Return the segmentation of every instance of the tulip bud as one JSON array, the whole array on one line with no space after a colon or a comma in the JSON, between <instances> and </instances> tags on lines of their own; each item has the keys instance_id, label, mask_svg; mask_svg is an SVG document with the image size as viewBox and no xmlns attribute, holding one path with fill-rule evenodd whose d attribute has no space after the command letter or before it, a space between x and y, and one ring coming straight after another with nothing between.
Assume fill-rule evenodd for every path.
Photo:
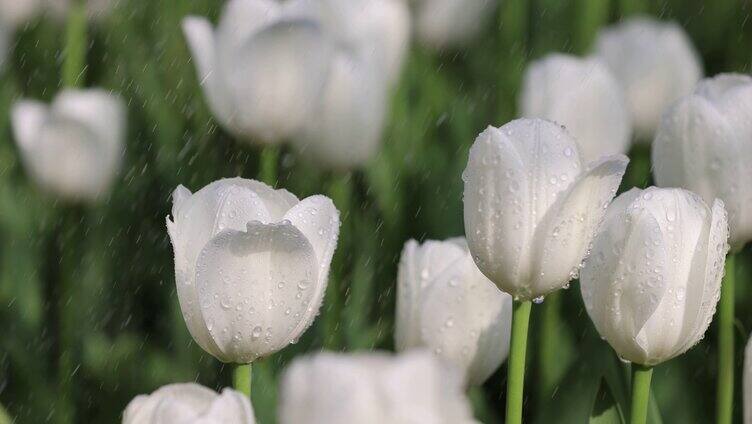
<instances>
[{"instance_id":1,"label":"tulip bud","mask_svg":"<svg viewBox=\"0 0 752 424\"><path fill-rule=\"evenodd\" d=\"M596 43L596 54L605 61L624 88L636 135L638 141L650 143L663 113L674 101L691 92L697 82L702 76L702 68L700 59L689 38L680 26L672 22L668 23L645 17L630 19L600 31Z\"/></svg>"},{"instance_id":2,"label":"tulip bud","mask_svg":"<svg viewBox=\"0 0 752 424\"><path fill-rule=\"evenodd\" d=\"M397 307L395 342L397 349L401 351L417 347L427 348L465 373L465 379L469 384L480 385L495 371L508 355L511 326L512 298L507 294L502 292L478 270L470 255L464 237L441 242L430 240L421 245L413 240L408 241L403 250L398 272Z\"/></svg>"},{"instance_id":3,"label":"tulip bud","mask_svg":"<svg viewBox=\"0 0 752 424\"><path fill-rule=\"evenodd\" d=\"M396 356L391 356L384 353L336 354L326 352L294 361L284 373L280 389L279 420L281 424L399 424L404 423L467 424L474 423L469 404L464 395L460 375L446 368L428 352L412 351Z\"/></svg>"},{"instance_id":4,"label":"tulip bud","mask_svg":"<svg viewBox=\"0 0 752 424\"><path fill-rule=\"evenodd\" d=\"M49 106L37 101L22 100L13 105L11 115L14 137L19 149L21 157L27 171L36 182L45 189L66 199L92 201L97 199L108 191L119 168L122 160L126 127L125 106L118 96L99 89L67 90L61 92Z\"/></svg>"},{"instance_id":5,"label":"tulip bud","mask_svg":"<svg viewBox=\"0 0 752 424\"><path fill-rule=\"evenodd\" d=\"M123 424L193 423L222 424L252 424L256 422L251 404L248 398L241 393L228 388L223 389L221 394L195 383L180 383L163 386L149 395L139 395L129 403L123 415Z\"/></svg>"},{"instance_id":6,"label":"tulip bud","mask_svg":"<svg viewBox=\"0 0 752 424\"><path fill-rule=\"evenodd\" d=\"M339 213L330 199L324 196L311 196L301 201L286 190L275 190L260 182L238 178L216 180L194 194L180 185L173 194L172 222L168 216L167 225L175 256L177 292L184 318L194 340L205 350L223 362L247 363L275 352L296 341L314 320L323 299L330 265L339 232Z\"/></svg>"},{"instance_id":7,"label":"tulip bud","mask_svg":"<svg viewBox=\"0 0 752 424\"><path fill-rule=\"evenodd\" d=\"M703 336L708 327L716 308L728 245L727 216L721 200L715 200L711 210L697 194L681 189L664 189L652 187L645 190L633 189L617 197L609 208L580 277L582 295L588 313L598 331L622 358L640 364L653 366L681 354L696 344Z\"/></svg>"},{"instance_id":8,"label":"tulip bud","mask_svg":"<svg viewBox=\"0 0 752 424\"><path fill-rule=\"evenodd\" d=\"M305 123L299 135L293 139L295 145L305 156L319 164L340 169L350 169L362 165L377 153L380 143L386 110L387 92L384 77L370 62L341 51L335 56L323 95L310 120Z\"/></svg>"},{"instance_id":9,"label":"tulip bud","mask_svg":"<svg viewBox=\"0 0 752 424\"><path fill-rule=\"evenodd\" d=\"M218 121L229 131L242 138L271 143L280 141L295 134L309 117L321 94L328 74L332 51L332 45L315 21L297 16L290 6L267 0L231 0L226 4L216 32L206 18L190 17L183 20L183 29L195 61L198 73L209 105Z\"/></svg>"},{"instance_id":10,"label":"tulip bud","mask_svg":"<svg viewBox=\"0 0 752 424\"><path fill-rule=\"evenodd\" d=\"M606 157L587 165L583 163L576 141L559 125L540 119L518 119L499 128L489 127L474 141L464 175L464 220L469 248L479 269L502 290L521 300L536 298L563 287L576 276L607 206L615 194L629 160L623 155Z\"/></svg>"},{"instance_id":11,"label":"tulip bud","mask_svg":"<svg viewBox=\"0 0 752 424\"><path fill-rule=\"evenodd\" d=\"M694 93L678 102L665 114L654 141L652 154L653 170L657 185L669 187L682 187L698 193L708 204L718 197L723 200L729 214L730 242L736 251L752 238L752 189L745 183L752 179L752 91L752 77L738 74L725 74L699 82Z\"/></svg>"},{"instance_id":12,"label":"tulip bud","mask_svg":"<svg viewBox=\"0 0 752 424\"><path fill-rule=\"evenodd\" d=\"M393 84L399 76L409 43L410 33L410 17L408 8L404 0L292 0L291 7L318 21L331 38L335 40L342 50L356 54L366 59L373 66L377 67L376 73L385 75L384 80Z\"/></svg>"},{"instance_id":13,"label":"tulip bud","mask_svg":"<svg viewBox=\"0 0 752 424\"><path fill-rule=\"evenodd\" d=\"M524 74L520 103L521 116L536 117L548 119L564 125L576 139L580 147L584 159L588 161L596 160L603 156L627 152L631 139L631 122L625 99L620 85L610 71L598 58L579 58L574 56L561 54L552 54L531 63Z\"/></svg>"},{"instance_id":14,"label":"tulip bud","mask_svg":"<svg viewBox=\"0 0 752 424\"><path fill-rule=\"evenodd\" d=\"M414 7L416 34L420 42L428 46L438 49L458 47L471 41L480 31L489 20L492 11L496 6L497 0L413 0Z\"/></svg>"}]
</instances>

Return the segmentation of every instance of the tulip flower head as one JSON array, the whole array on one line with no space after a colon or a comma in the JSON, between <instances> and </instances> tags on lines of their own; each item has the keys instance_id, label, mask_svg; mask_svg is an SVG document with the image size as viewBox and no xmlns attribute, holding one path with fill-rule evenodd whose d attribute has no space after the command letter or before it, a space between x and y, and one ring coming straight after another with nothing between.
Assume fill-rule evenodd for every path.
<instances>
[{"instance_id":1,"label":"tulip flower head","mask_svg":"<svg viewBox=\"0 0 752 424\"><path fill-rule=\"evenodd\" d=\"M653 172L658 185L666 187L682 187L698 193L708 204L716 198L722 199L728 211L731 244L735 251L752 239L752 190L746 182L752 179L752 88L752 80L749 76L736 74L724 74L701 81L697 86L694 93L678 102L666 113L656 136L652 149Z\"/></svg>"},{"instance_id":2,"label":"tulip flower head","mask_svg":"<svg viewBox=\"0 0 752 424\"><path fill-rule=\"evenodd\" d=\"M177 292L184 318L194 340L205 350L223 362L247 363L275 352L296 341L314 320L322 301L339 230L339 213L329 198L317 195L301 200L285 190L275 190L260 182L238 178L215 181L193 194L181 185L173 193L172 220L167 219L167 226L175 256Z\"/></svg>"},{"instance_id":3,"label":"tulip flower head","mask_svg":"<svg viewBox=\"0 0 752 424\"><path fill-rule=\"evenodd\" d=\"M580 276L582 296L588 313L598 331L622 358L640 364L652 366L678 356L696 344L703 336L710 323L716 308L728 245L728 230L726 213L722 201L716 200L710 209L698 195L682 189L663 189L651 187L645 190L633 189L617 197L608 209L602 226Z\"/></svg>"},{"instance_id":4,"label":"tulip flower head","mask_svg":"<svg viewBox=\"0 0 752 424\"><path fill-rule=\"evenodd\" d=\"M464 237L443 241L428 240L420 246L415 240L408 241L403 250L398 272L396 329L395 334L395 344L399 351L424 346L465 373L465 379L469 384L480 385L495 371L508 355L511 323L512 297L501 291L478 270L469 252Z\"/></svg>"},{"instance_id":5,"label":"tulip flower head","mask_svg":"<svg viewBox=\"0 0 752 424\"><path fill-rule=\"evenodd\" d=\"M556 53L531 63L524 74L520 103L521 116L536 117L548 119L564 125L577 141L584 159L588 161L596 160L603 156L627 152L631 139L631 119L621 87L609 69L597 58L582 58Z\"/></svg>"},{"instance_id":6,"label":"tulip flower head","mask_svg":"<svg viewBox=\"0 0 752 424\"><path fill-rule=\"evenodd\" d=\"M27 172L44 189L67 200L82 201L94 201L107 193L120 167L123 155L126 124L124 102L117 96L99 89L67 90L60 93L49 106L37 101L22 100L13 105L11 115L14 137Z\"/></svg>"},{"instance_id":7,"label":"tulip flower head","mask_svg":"<svg viewBox=\"0 0 752 424\"><path fill-rule=\"evenodd\" d=\"M241 393L228 388L223 389L221 394L195 383L180 383L164 386L149 395L139 395L129 403L123 415L123 424L195 423L210 424L252 424L256 422L251 404L248 398Z\"/></svg>"},{"instance_id":8,"label":"tulip flower head","mask_svg":"<svg viewBox=\"0 0 752 424\"><path fill-rule=\"evenodd\" d=\"M410 35L410 13L404 0L292 0L291 7L318 21L330 37L334 39L339 49L360 56L374 67L373 71L381 75L384 80L392 84L396 81L400 74L409 43Z\"/></svg>"},{"instance_id":9,"label":"tulip flower head","mask_svg":"<svg viewBox=\"0 0 752 424\"><path fill-rule=\"evenodd\" d=\"M232 133L244 139L272 143L291 137L309 118L321 95L328 76L333 46L317 21L301 16L290 3L281 4L272 0L230 0L225 7L216 31L206 18L190 17L183 20L183 27L209 106L219 122Z\"/></svg>"},{"instance_id":10,"label":"tulip flower head","mask_svg":"<svg viewBox=\"0 0 752 424\"><path fill-rule=\"evenodd\" d=\"M487 22L497 4L497 0L413 0L414 24L418 40L423 44L437 49L454 48L464 45L476 37Z\"/></svg>"},{"instance_id":11,"label":"tulip flower head","mask_svg":"<svg viewBox=\"0 0 752 424\"><path fill-rule=\"evenodd\" d=\"M477 137L470 151L468 163L464 173L464 219L469 249L479 269L503 291L520 300L530 300L566 286L578 274L580 265L587 253L596 230L619 185L629 159L622 155L609 156L588 164L583 161L577 143L562 126L542 119L518 119L499 128L489 127Z\"/></svg>"},{"instance_id":12,"label":"tulip flower head","mask_svg":"<svg viewBox=\"0 0 752 424\"><path fill-rule=\"evenodd\" d=\"M447 369L428 352L417 350L393 356L383 353L340 354L326 353L295 360L284 373L280 389L279 423L284 424L391 424L414 423L447 424L470 424L474 422L469 404L464 394L460 375L451 369Z\"/></svg>"},{"instance_id":13,"label":"tulip flower head","mask_svg":"<svg viewBox=\"0 0 752 424\"><path fill-rule=\"evenodd\" d=\"M649 143L658 127L662 114L670 105L683 96L689 94L702 76L702 67L699 57L688 36L680 26L672 22L668 23L645 17L639 17L630 19L601 31L596 41L596 55L604 60L623 87L638 141Z\"/></svg>"}]
</instances>

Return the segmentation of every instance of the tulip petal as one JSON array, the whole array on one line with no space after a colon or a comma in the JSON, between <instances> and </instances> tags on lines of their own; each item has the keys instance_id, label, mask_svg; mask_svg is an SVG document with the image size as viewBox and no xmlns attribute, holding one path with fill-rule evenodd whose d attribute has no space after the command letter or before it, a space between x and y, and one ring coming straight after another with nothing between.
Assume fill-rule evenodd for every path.
<instances>
[{"instance_id":1,"label":"tulip petal","mask_svg":"<svg viewBox=\"0 0 752 424\"><path fill-rule=\"evenodd\" d=\"M274 0L230 0L225 5L218 26L217 40L219 46L224 50L219 54L226 55L232 55L255 33L280 16L282 11L280 3Z\"/></svg>"},{"instance_id":2,"label":"tulip petal","mask_svg":"<svg viewBox=\"0 0 752 424\"><path fill-rule=\"evenodd\" d=\"M182 24L183 31L196 66L197 73L208 103L215 116L224 125L228 125L233 106L230 100L230 94L226 90L222 82L221 76L216 68L217 63L216 38L211 24L206 18L191 16L183 19Z\"/></svg>"},{"instance_id":3,"label":"tulip petal","mask_svg":"<svg viewBox=\"0 0 752 424\"><path fill-rule=\"evenodd\" d=\"M164 386L148 395L140 395L133 399L127 406L123 416L123 424L132 424L151 423L155 416L158 408L167 400L174 402L179 402L183 407L193 411L196 414L209 408L211 404L218 395L210 389L194 383L178 383Z\"/></svg>"},{"instance_id":4,"label":"tulip petal","mask_svg":"<svg viewBox=\"0 0 752 424\"><path fill-rule=\"evenodd\" d=\"M214 401L209 408L202 416L211 418L211 423L221 424L222 423L232 423L255 424L256 422L251 403L247 397L241 393L231 389L225 388L219 396ZM170 423L176 422L174 418Z\"/></svg>"},{"instance_id":5,"label":"tulip petal","mask_svg":"<svg viewBox=\"0 0 752 424\"><path fill-rule=\"evenodd\" d=\"M558 289L569 281L577 277L581 263L589 251L592 239L606 212L608 205L613 198L619 186L629 160L623 154L599 160L572 185L567 193L562 193L557 203L549 210L536 235L536 244L539 254L534 257L536 262L534 266L535 289L536 293L544 293Z\"/></svg>"},{"instance_id":6,"label":"tulip petal","mask_svg":"<svg viewBox=\"0 0 752 424\"><path fill-rule=\"evenodd\" d=\"M531 200L527 192L528 184L527 173L521 158L511 141L501 130L489 127L478 136L471 148L467 167L463 175L464 181L464 222L469 246L479 269L504 290L516 296L519 295L518 289L525 281L528 243L532 225L529 215Z\"/></svg>"},{"instance_id":7,"label":"tulip petal","mask_svg":"<svg viewBox=\"0 0 752 424\"><path fill-rule=\"evenodd\" d=\"M63 117L80 123L84 125L97 136L102 145L110 148L106 151L112 155L118 155L122 154L123 145L126 128L126 108L120 97L107 91L99 89L76 90L68 89L61 92L55 99L51 107L51 112L57 117ZM114 158L101 158L112 162Z\"/></svg>"},{"instance_id":8,"label":"tulip petal","mask_svg":"<svg viewBox=\"0 0 752 424\"><path fill-rule=\"evenodd\" d=\"M314 293L311 297L308 310L306 315L292 333L292 338L296 339L313 323L313 318L318 312L327 287L329 271L339 233L340 222L339 213L331 199L320 195L315 195L304 199L286 213L285 218L305 236L313 249L318 266L318 280L312 289Z\"/></svg>"},{"instance_id":9,"label":"tulip petal","mask_svg":"<svg viewBox=\"0 0 752 424\"><path fill-rule=\"evenodd\" d=\"M29 100L21 100L13 105L11 113L11 119L13 126L14 139L21 149L29 151L33 149L38 140L38 136L44 123L49 118L49 108L41 102Z\"/></svg>"},{"instance_id":10,"label":"tulip petal","mask_svg":"<svg viewBox=\"0 0 752 424\"><path fill-rule=\"evenodd\" d=\"M439 274L425 290L422 301L419 332L425 345L432 348L437 355L460 367L465 373L466 381L472 385L482 384L498 367L508 354L511 325L511 296L502 292L478 270L469 255L465 254L463 258L455 263L451 268Z\"/></svg>"},{"instance_id":11,"label":"tulip petal","mask_svg":"<svg viewBox=\"0 0 752 424\"><path fill-rule=\"evenodd\" d=\"M196 283L201 312L208 331L223 354L219 359L230 358L246 363L280 349L296 339L290 337L298 327L309 324L301 322L309 319L315 306L312 302L317 294L315 284L319 277L316 253L305 235L288 221L277 224L248 223L246 232L228 230L220 233L209 242L198 257L196 272Z\"/></svg>"},{"instance_id":12,"label":"tulip petal","mask_svg":"<svg viewBox=\"0 0 752 424\"><path fill-rule=\"evenodd\" d=\"M314 22L302 19L275 22L262 29L232 55L222 58L220 64L229 87L233 87L236 109L232 124L269 142L293 136L309 118L319 100L327 78L333 50L331 43Z\"/></svg>"}]
</instances>

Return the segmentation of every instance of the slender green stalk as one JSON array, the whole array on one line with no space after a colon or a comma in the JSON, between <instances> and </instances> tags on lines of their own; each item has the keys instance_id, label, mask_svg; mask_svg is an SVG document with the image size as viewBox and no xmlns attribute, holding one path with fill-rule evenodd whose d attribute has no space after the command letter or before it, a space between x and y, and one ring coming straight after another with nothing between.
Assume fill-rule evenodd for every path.
<instances>
[{"instance_id":1,"label":"slender green stalk","mask_svg":"<svg viewBox=\"0 0 752 424\"><path fill-rule=\"evenodd\" d=\"M251 398L252 376L252 364L243 364L236 367L233 374L233 387L238 391L244 394L248 397Z\"/></svg>"},{"instance_id":2,"label":"slender green stalk","mask_svg":"<svg viewBox=\"0 0 752 424\"><path fill-rule=\"evenodd\" d=\"M630 424L644 424L647 422L648 408L650 396L650 387L653 367L632 363L632 394L630 420Z\"/></svg>"},{"instance_id":3,"label":"slender green stalk","mask_svg":"<svg viewBox=\"0 0 752 424\"><path fill-rule=\"evenodd\" d=\"M721 295L718 308L718 322L719 330L718 343L719 359L718 368L716 424L728 424L732 423L734 383L734 307L735 273L735 255L731 254L726 259L724 280L721 287Z\"/></svg>"},{"instance_id":4,"label":"slender green stalk","mask_svg":"<svg viewBox=\"0 0 752 424\"><path fill-rule=\"evenodd\" d=\"M541 314L542 320L538 339L540 343L538 351L538 357L539 387L538 395L541 400L548 396L554 388L558 377L556 371L560 355L559 351L561 344L559 327L561 322L560 313L562 292L554 292L547 296L545 303L541 305L543 314Z\"/></svg>"},{"instance_id":5,"label":"slender green stalk","mask_svg":"<svg viewBox=\"0 0 752 424\"><path fill-rule=\"evenodd\" d=\"M509 358L508 363L507 385L506 424L522 424L522 417L524 386L524 376L528 331L531 308L532 303L529 301L514 301L513 308L512 327Z\"/></svg>"},{"instance_id":6,"label":"slender green stalk","mask_svg":"<svg viewBox=\"0 0 752 424\"><path fill-rule=\"evenodd\" d=\"M88 43L87 38L87 15L85 2L80 0L71 2L67 19L65 41L65 53L62 71L62 85L70 88L83 86L86 64L86 52Z\"/></svg>"},{"instance_id":7,"label":"slender green stalk","mask_svg":"<svg viewBox=\"0 0 752 424\"><path fill-rule=\"evenodd\" d=\"M280 153L280 147L276 145L269 145L263 147L261 154L260 162L259 179L263 182L271 186L276 186L278 178L278 164Z\"/></svg>"},{"instance_id":8,"label":"slender green stalk","mask_svg":"<svg viewBox=\"0 0 752 424\"><path fill-rule=\"evenodd\" d=\"M352 202L353 190L352 177L351 173L332 175L327 191L340 213L341 224L339 246L334 256L331 267L331 277L325 295L324 306L321 317L324 347L331 350L336 350L342 347L341 334L343 330L339 328L344 307L344 299L342 299L343 287L343 281L345 277L345 265L349 247L350 224L352 220L350 213L350 206Z\"/></svg>"}]
</instances>

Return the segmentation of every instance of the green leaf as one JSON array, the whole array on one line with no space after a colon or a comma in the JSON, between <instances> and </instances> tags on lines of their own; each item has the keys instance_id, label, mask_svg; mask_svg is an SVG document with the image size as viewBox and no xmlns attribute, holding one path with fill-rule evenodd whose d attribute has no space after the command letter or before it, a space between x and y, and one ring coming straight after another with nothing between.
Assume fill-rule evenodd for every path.
<instances>
[{"instance_id":1,"label":"green leaf","mask_svg":"<svg viewBox=\"0 0 752 424\"><path fill-rule=\"evenodd\" d=\"M600 386L596 395L594 404L590 415L589 424L620 424L624 423L622 411L619 405L613 395L605 378L602 378L600 382Z\"/></svg>"}]
</instances>

